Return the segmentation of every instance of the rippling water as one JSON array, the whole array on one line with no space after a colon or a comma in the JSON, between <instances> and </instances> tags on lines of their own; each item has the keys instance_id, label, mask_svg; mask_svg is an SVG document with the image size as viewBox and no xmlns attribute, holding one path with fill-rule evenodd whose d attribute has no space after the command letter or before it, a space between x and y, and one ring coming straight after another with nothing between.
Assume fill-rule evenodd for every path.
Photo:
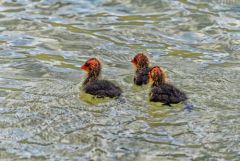
<instances>
[{"instance_id":1,"label":"rippling water","mask_svg":"<svg viewBox=\"0 0 240 161\"><path fill-rule=\"evenodd\" d=\"M2 160L42 160L46 159L57 160L168 160L240 160L240 113L239 109L240 99L240 91L239 87L240 79L240 1L236 0L176 0L172 1L166 0L87 0L83 1L73 0L0 0L0 134L0 155ZM171 81L186 92L195 108L191 111L184 110L183 106L166 107L156 103L148 103L148 87L138 88L132 85L133 70L129 60L139 51L148 52L153 64L160 65L166 69ZM83 96L79 88L86 74L78 68L90 57L97 57L101 59L104 65L103 70L103 77L116 82L124 90L123 103L116 100L97 100L87 96Z\"/></svg>"}]
</instances>

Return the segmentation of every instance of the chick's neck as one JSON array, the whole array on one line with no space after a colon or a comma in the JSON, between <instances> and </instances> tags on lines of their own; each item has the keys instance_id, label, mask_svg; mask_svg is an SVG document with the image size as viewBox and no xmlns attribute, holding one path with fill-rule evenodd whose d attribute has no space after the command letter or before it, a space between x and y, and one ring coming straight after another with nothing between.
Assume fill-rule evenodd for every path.
<instances>
[{"instance_id":1,"label":"chick's neck","mask_svg":"<svg viewBox=\"0 0 240 161\"><path fill-rule=\"evenodd\" d=\"M154 87L160 86L166 83L166 81L164 77L162 76L158 76L154 78L152 78L152 82L153 81L151 86Z\"/></svg>"},{"instance_id":2,"label":"chick's neck","mask_svg":"<svg viewBox=\"0 0 240 161\"><path fill-rule=\"evenodd\" d=\"M100 72L90 71L89 70L87 77L83 83L83 85L86 85L88 83L98 79L100 74Z\"/></svg>"}]
</instances>

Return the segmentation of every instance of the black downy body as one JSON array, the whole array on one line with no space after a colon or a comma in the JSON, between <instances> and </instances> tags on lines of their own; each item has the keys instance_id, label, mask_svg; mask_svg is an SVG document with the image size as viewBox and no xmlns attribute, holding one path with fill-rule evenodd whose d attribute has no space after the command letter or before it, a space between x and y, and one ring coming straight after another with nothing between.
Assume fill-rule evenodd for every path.
<instances>
[{"instance_id":1,"label":"black downy body","mask_svg":"<svg viewBox=\"0 0 240 161\"><path fill-rule=\"evenodd\" d=\"M145 68L138 69L135 74L134 78L134 82L135 84L140 86L143 85L147 84L148 82L148 78L149 80L148 76L149 68L147 67L143 67Z\"/></svg>"},{"instance_id":2,"label":"black downy body","mask_svg":"<svg viewBox=\"0 0 240 161\"><path fill-rule=\"evenodd\" d=\"M157 86L153 86L151 90L149 96L150 94L150 101L155 102L161 102L166 105L175 104L182 102L187 100L187 98L186 94L174 86L170 84L164 83Z\"/></svg>"},{"instance_id":3,"label":"black downy body","mask_svg":"<svg viewBox=\"0 0 240 161\"><path fill-rule=\"evenodd\" d=\"M83 90L87 93L95 96L99 98L108 97L112 98L117 97L118 97L121 95L122 91L120 88L111 82L107 80L99 80L98 78L100 74L101 70L101 66L99 64L99 66L94 69L95 70L89 71L89 72L87 77L83 83Z\"/></svg>"}]
</instances>

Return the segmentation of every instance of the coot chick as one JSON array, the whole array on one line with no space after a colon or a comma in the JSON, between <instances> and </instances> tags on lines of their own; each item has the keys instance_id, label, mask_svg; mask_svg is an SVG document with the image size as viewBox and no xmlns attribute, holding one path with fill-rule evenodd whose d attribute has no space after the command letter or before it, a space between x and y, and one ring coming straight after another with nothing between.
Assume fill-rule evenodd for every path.
<instances>
[{"instance_id":1,"label":"coot chick","mask_svg":"<svg viewBox=\"0 0 240 161\"><path fill-rule=\"evenodd\" d=\"M170 85L167 81L167 77L165 73L160 67L156 66L154 67L152 67L149 72L149 77L151 84L151 88L152 88L149 94L150 98L150 101L155 102L161 102L165 105L177 104L177 103L186 101L187 99L187 98L186 94L171 84Z\"/></svg>"},{"instance_id":2,"label":"coot chick","mask_svg":"<svg viewBox=\"0 0 240 161\"><path fill-rule=\"evenodd\" d=\"M87 93L95 96L99 98L108 97L112 98L120 96L122 92L122 90L117 86L111 82L107 80L99 80L99 78L101 71L101 65L100 61L95 58L90 58L90 59L86 61L84 65L81 66L81 69L85 70L87 73L87 77L83 83L83 90Z\"/></svg>"},{"instance_id":3,"label":"coot chick","mask_svg":"<svg viewBox=\"0 0 240 161\"><path fill-rule=\"evenodd\" d=\"M139 85L139 86L144 85L148 83L148 79L149 65L149 61L147 56L142 53L138 53L131 61L131 62L136 68L136 70L134 78L134 84Z\"/></svg>"}]
</instances>

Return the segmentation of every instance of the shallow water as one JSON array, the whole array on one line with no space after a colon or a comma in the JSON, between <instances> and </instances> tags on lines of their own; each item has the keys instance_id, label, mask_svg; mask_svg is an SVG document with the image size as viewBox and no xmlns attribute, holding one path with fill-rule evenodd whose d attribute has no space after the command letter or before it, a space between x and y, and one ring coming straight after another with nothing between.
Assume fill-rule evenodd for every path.
<instances>
[{"instance_id":1,"label":"shallow water","mask_svg":"<svg viewBox=\"0 0 240 161\"><path fill-rule=\"evenodd\" d=\"M60 1L52 0L1 0L0 5L0 135L0 155L2 160L68 160L187 160L240 160L240 114L239 107L240 101L239 76L240 66L240 2L236 0L214 0L210 1L188 0L163 1L153 0L87 0L83 1L73 0L64 0ZM162 106L157 103L148 103L148 87L139 88L132 85L133 70L129 60L139 51L148 52L153 65L160 65L165 68L172 82L188 94L190 102L194 105L194 109L190 111L184 109L183 105L177 105L173 107ZM85 73L78 68L90 57L99 57L104 64L102 76L117 83L125 91L121 100L97 100L83 94L80 89Z\"/></svg>"}]
</instances>

